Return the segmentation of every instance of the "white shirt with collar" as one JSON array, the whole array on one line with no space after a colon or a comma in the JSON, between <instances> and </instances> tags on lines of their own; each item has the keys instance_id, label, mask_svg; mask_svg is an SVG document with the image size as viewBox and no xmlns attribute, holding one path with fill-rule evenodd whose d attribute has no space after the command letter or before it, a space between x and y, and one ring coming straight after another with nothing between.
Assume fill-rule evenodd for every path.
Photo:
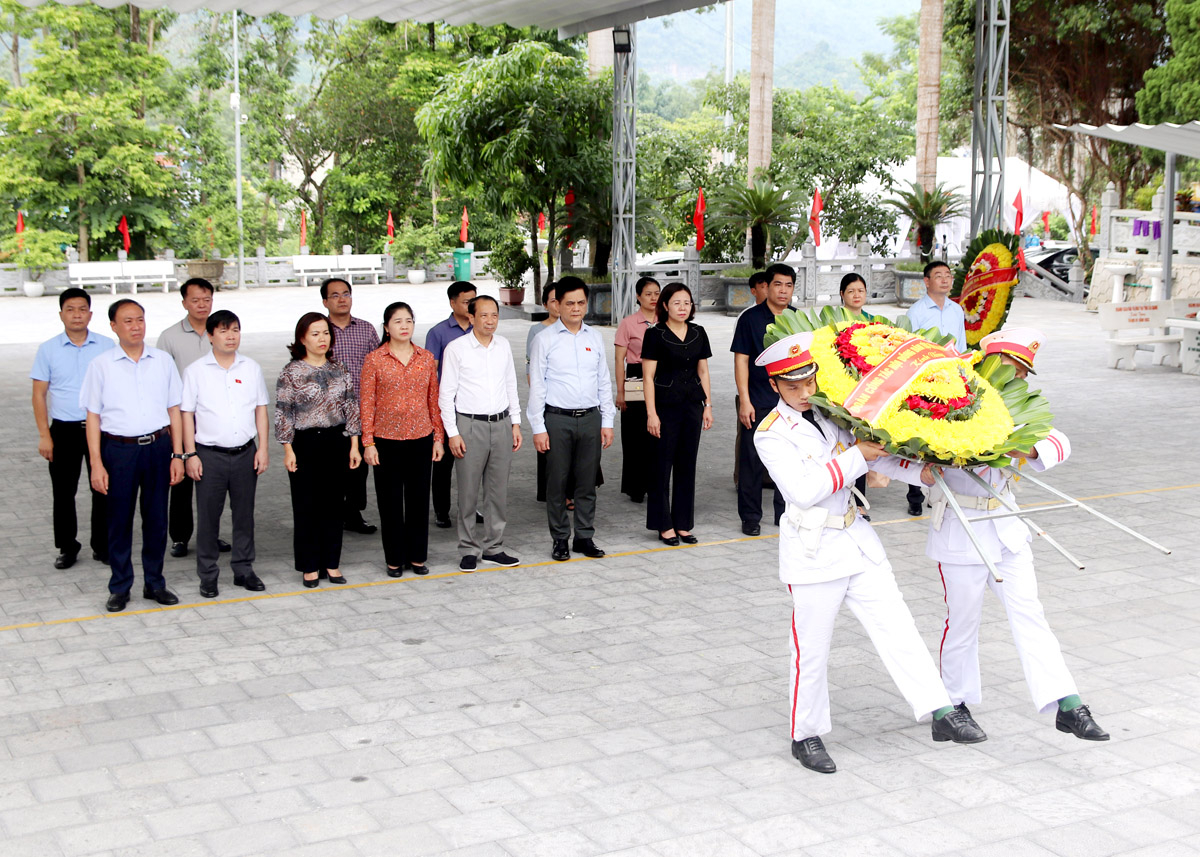
<instances>
[{"instance_id":1,"label":"white shirt with collar","mask_svg":"<svg viewBox=\"0 0 1200 857\"><path fill-rule=\"evenodd\" d=\"M504 337L493 335L489 344L485 347L472 331L445 345L440 366L442 373L439 392L439 405L447 438L458 436L457 414L495 415L507 410L512 425L520 425L521 419L514 363L510 344Z\"/></svg>"},{"instance_id":2,"label":"white shirt with collar","mask_svg":"<svg viewBox=\"0 0 1200 857\"><path fill-rule=\"evenodd\" d=\"M577 334L570 333L561 318L534 338L530 362L530 389L527 413L534 433L546 433L544 408L548 405L571 410L599 407L602 428L613 428L615 408L603 339L599 332L584 322Z\"/></svg>"},{"instance_id":3,"label":"white shirt with collar","mask_svg":"<svg viewBox=\"0 0 1200 857\"><path fill-rule=\"evenodd\" d=\"M217 362L216 355L210 352L188 366L184 374L181 411L195 413L195 440L198 445L238 448L257 437L256 408L270 404L262 369L256 361L236 353L232 366L227 370Z\"/></svg>"},{"instance_id":4,"label":"white shirt with collar","mask_svg":"<svg viewBox=\"0 0 1200 857\"><path fill-rule=\"evenodd\" d=\"M101 431L124 437L137 437L153 433L169 424L169 408L180 406L182 387L179 373L169 355L155 348L144 346L141 356L135 363L119 345L94 358L88 367L80 393L80 406L88 412L99 415Z\"/></svg>"}]
</instances>

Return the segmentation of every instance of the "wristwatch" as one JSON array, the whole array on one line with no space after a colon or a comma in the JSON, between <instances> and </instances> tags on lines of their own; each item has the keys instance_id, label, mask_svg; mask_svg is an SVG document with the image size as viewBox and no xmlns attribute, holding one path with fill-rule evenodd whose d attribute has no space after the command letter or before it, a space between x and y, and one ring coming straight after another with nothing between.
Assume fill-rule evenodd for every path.
<instances>
[{"instance_id":1,"label":"wristwatch","mask_svg":"<svg viewBox=\"0 0 1200 857\"><path fill-rule=\"evenodd\" d=\"M193 452L191 453L172 453L170 457L174 460L178 460L185 461L198 454Z\"/></svg>"}]
</instances>

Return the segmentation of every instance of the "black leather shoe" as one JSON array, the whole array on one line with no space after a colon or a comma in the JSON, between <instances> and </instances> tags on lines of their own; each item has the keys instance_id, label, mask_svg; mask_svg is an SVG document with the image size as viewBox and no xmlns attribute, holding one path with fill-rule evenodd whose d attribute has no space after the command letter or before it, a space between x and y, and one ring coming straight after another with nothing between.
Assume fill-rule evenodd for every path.
<instances>
[{"instance_id":1,"label":"black leather shoe","mask_svg":"<svg viewBox=\"0 0 1200 857\"><path fill-rule=\"evenodd\" d=\"M985 732L977 725L964 705L960 704L941 719L933 719L931 726L932 739L936 742L952 741L956 743L968 744L979 743L988 739Z\"/></svg>"},{"instance_id":2,"label":"black leather shoe","mask_svg":"<svg viewBox=\"0 0 1200 857\"><path fill-rule=\"evenodd\" d=\"M67 569L73 566L77 560L78 552L61 552L54 561L54 567L57 569Z\"/></svg>"},{"instance_id":3,"label":"black leather shoe","mask_svg":"<svg viewBox=\"0 0 1200 857\"><path fill-rule=\"evenodd\" d=\"M645 494L632 494L628 496L632 502L640 504L644 502Z\"/></svg>"},{"instance_id":4,"label":"black leather shoe","mask_svg":"<svg viewBox=\"0 0 1200 857\"><path fill-rule=\"evenodd\" d=\"M199 588L200 596L207 598L213 598L217 597L219 593L218 585L215 581L211 583L207 583L201 582Z\"/></svg>"},{"instance_id":5,"label":"black leather shoe","mask_svg":"<svg viewBox=\"0 0 1200 857\"><path fill-rule=\"evenodd\" d=\"M155 590L148 587L143 588L143 598L147 600L153 600L159 604L168 606L178 604L179 600L177 596L166 588Z\"/></svg>"},{"instance_id":6,"label":"black leather shoe","mask_svg":"<svg viewBox=\"0 0 1200 857\"><path fill-rule=\"evenodd\" d=\"M327 574L328 583L338 585L346 584L347 580L344 575L339 573L337 576Z\"/></svg>"},{"instance_id":7,"label":"black leather shoe","mask_svg":"<svg viewBox=\"0 0 1200 857\"><path fill-rule=\"evenodd\" d=\"M404 566L396 567L386 566L386 572L389 577L394 578L399 578L403 576Z\"/></svg>"},{"instance_id":8,"label":"black leather shoe","mask_svg":"<svg viewBox=\"0 0 1200 857\"><path fill-rule=\"evenodd\" d=\"M310 580L306 576L301 579L305 588L315 588L319 586L320 578L318 574L318 577Z\"/></svg>"},{"instance_id":9,"label":"black leather shoe","mask_svg":"<svg viewBox=\"0 0 1200 857\"><path fill-rule=\"evenodd\" d=\"M109 561L107 555L102 554L96 551L92 551L92 558L93 560L107 565Z\"/></svg>"},{"instance_id":10,"label":"black leather shoe","mask_svg":"<svg viewBox=\"0 0 1200 857\"><path fill-rule=\"evenodd\" d=\"M923 511L920 503L908 503L908 515L914 517L920 517L923 513Z\"/></svg>"},{"instance_id":11,"label":"black leather shoe","mask_svg":"<svg viewBox=\"0 0 1200 857\"><path fill-rule=\"evenodd\" d=\"M106 608L108 612L120 612L124 610L129 600L129 593L111 593L106 603Z\"/></svg>"},{"instance_id":12,"label":"black leather shoe","mask_svg":"<svg viewBox=\"0 0 1200 857\"><path fill-rule=\"evenodd\" d=\"M698 543L698 538L693 534L686 534L678 533L678 537L683 544L693 545Z\"/></svg>"},{"instance_id":13,"label":"black leather shoe","mask_svg":"<svg viewBox=\"0 0 1200 857\"><path fill-rule=\"evenodd\" d=\"M452 523L448 515L443 516L435 516L435 526L442 529L447 529L451 527Z\"/></svg>"},{"instance_id":14,"label":"black leather shoe","mask_svg":"<svg viewBox=\"0 0 1200 857\"><path fill-rule=\"evenodd\" d=\"M234 585L242 587L247 590L256 592L265 590L265 585L258 576L252 573L241 577L234 577Z\"/></svg>"},{"instance_id":15,"label":"black leather shoe","mask_svg":"<svg viewBox=\"0 0 1200 857\"><path fill-rule=\"evenodd\" d=\"M1082 705L1067 712L1059 711L1056 716L1056 729L1061 732L1070 733L1083 740L1100 741L1106 741L1110 739L1110 735L1099 726L1092 717L1088 706Z\"/></svg>"},{"instance_id":16,"label":"black leather shoe","mask_svg":"<svg viewBox=\"0 0 1200 857\"><path fill-rule=\"evenodd\" d=\"M218 552L223 553L230 552L232 548L230 543L222 539L218 538L217 542L218 546Z\"/></svg>"},{"instance_id":17,"label":"black leather shoe","mask_svg":"<svg viewBox=\"0 0 1200 857\"><path fill-rule=\"evenodd\" d=\"M348 521L344 522L344 530L364 535L370 535L377 532L377 526L367 523L361 517L356 521Z\"/></svg>"},{"instance_id":18,"label":"black leather shoe","mask_svg":"<svg viewBox=\"0 0 1200 857\"><path fill-rule=\"evenodd\" d=\"M816 772L828 774L836 772L836 765L827 752L820 737L815 736L799 741L792 740L792 755L805 767Z\"/></svg>"},{"instance_id":19,"label":"black leather shoe","mask_svg":"<svg viewBox=\"0 0 1200 857\"><path fill-rule=\"evenodd\" d=\"M565 561L570 559L570 551L566 539L555 539L553 543L551 558L558 561Z\"/></svg>"},{"instance_id":20,"label":"black leather shoe","mask_svg":"<svg viewBox=\"0 0 1200 857\"><path fill-rule=\"evenodd\" d=\"M177 541L172 543L170 550L170 555L177 558L184 557L188 555L188 546L186 542L181 541Z\"/></svg>"},{"instance_id":21,"label":"black leather shoe","mask_svg":"<svg viewBox=\"0 0 1200 857\"><path fill-rule=\"evenodd\" d=\"M573 540L572 547L573 552L582 554L590 558L601 558L605 556L605 552L596 546L591 538L577 538Z\"/></svg>"},{"instance_id":22,"label":"black leather shoe","mask_svg":"<svg viewBox=\"0 0 1200 857\"><path fill-rule=\"evenodd\" d=\"M409 567L416 575L422 576L430 574L428 564L411 564L410 562Z\"/></svg>"},{"instance_id":23,"label":"black leather shoe","mask_svg":"<svg viewBox=\"0 0 1200 857\"><path fill-rule=\"evenodd\" d=\"M679 536L677 535L670 537L665 537L661 532L658 535L659 540L666 545L671 546L679 546L681 542Z\"/></svg>"},{"instance_id":24,"label":"black leather shoe","mask_svg":"<svg viewBox=\"0 0 1200 857\"><path fill-rule=\"evenodd\" d=\"M460 558L459 570L465 573L472 573L477 570L478 560L474 555L466 555Z\"/></svg>"},{"instance_id":25,"label":"black leather shoe","mask_svg":"<svg viewBox=\"0 0 1200 857\"><path fill-rule=\"evenodd\" d=\"M758 536L761 532L761 525L757 522L746 522L744 521L741 527L743 534L749 536Z\"/></svg>"}]
</instances>

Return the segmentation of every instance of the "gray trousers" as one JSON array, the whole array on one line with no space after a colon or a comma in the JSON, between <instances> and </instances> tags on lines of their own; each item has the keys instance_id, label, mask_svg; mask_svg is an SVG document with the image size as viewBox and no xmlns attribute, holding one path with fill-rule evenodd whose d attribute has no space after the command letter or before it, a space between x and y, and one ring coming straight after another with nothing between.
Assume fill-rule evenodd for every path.
<instances>
[{"instance_id":1,"label":"gray trousers","mask_svg":"<svg viewBox=\"0 0 1200 857\"><path fill-rule=\"evenodd\" d=\"M457 524L460 555L498 554L502 547L506 521L507 494L512 458L512 424L509 418L493 422L475 420L458 414L457 425L466 448L464 458L456 460L458 500L458 519ZM484 516L482 525L476 521L476 512Z\"/></svg>"},{"instance_id":2,"label":"gray trousers","mask_svg":"<svg viewBox=\"0 0 1200 857\"><path fill-rule=\"evenodd\" d=\"M254 469L255 445L251 445L240 453L230 454L197 444L196 448L202 467L202 479L195 483L197 515L196 550L198 576L203 583L215 583L218 578L218 540L219 526L227 494L229 498L232 518L232 542L231 565L235 580L252 573L255 556L254 529L254 511L257 476Z\"/></svg>"},{"instance_id":3,"label":"gray trousers","mask_svg":"<svg viewBox=\"0 0 1200 857\"><path fill-rule=\"evenodd\" d=\"M565 506L568 475L573 472L575 479L574 506L574 538L589 539L594 536L596 501L596 484L601 452L601 415L597 409L580 417L545 412L545 423L550 445L547 457L546 509L551 537L556 540L570 538L572 533L570 515Z\"/></svg>"}]
</instances>

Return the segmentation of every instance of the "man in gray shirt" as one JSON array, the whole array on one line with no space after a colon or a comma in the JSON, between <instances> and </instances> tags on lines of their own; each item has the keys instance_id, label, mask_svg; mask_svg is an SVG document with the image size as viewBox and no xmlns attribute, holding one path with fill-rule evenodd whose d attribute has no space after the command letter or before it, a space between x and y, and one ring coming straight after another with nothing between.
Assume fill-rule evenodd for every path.
<instances>
[{"instance_id":1,"label":"man in gray shirt","mask_svg":"<svg viewBox=\"0 0 1200 857\"><path fill-rule=\"evenodd\" d=\"M207 320L212 310L214 287L207 279L197 277L186 280L180 287L182 302L187 314L182 320L171 325L159 335L156 347L171 356L181 377L188 366L196 360L210 353L212 348L206 329ZM171 557L186 557L194 528L193 505L193 480L186 476L171 488L168 517L168 532L171 543L170 552ZM226 552L231 549L230 544L218 538L219 551Z\"/></svg>"}]
</instances>

